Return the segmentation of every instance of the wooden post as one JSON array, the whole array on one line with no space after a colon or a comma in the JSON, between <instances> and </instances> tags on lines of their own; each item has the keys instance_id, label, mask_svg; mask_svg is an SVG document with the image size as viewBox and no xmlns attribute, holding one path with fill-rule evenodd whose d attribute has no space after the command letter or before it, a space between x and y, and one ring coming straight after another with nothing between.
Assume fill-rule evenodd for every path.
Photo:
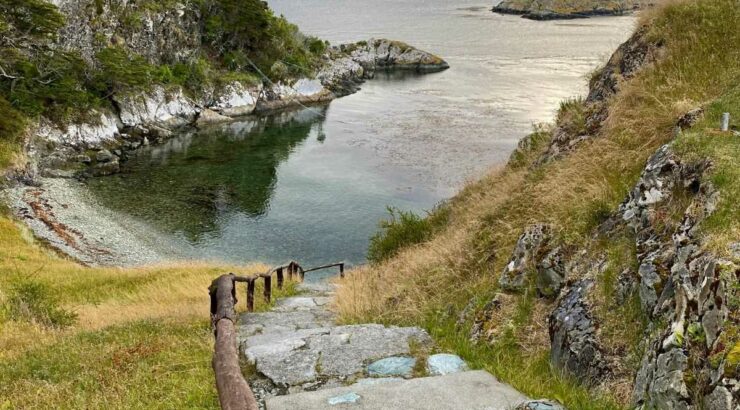
<instances>
[{"instance_id":1,"label":"wooden post","mask_svg":"<svg viewBox=\"0 0 740 410\"><path fill-rule=\"evenodd\" d=\"M254 295L256 279L252 278L250 278L247 283L247 308L248 312L253 312L254 310Z\"/></svg>"},{"instance_id":2,"label":"wooden post","mask_svg":"<svg viewBox=\"0 0 740 410\"><path fill-rule=\"evenodd\" d=\"M722 114L721 125L721 131L725 132L729 131L730 117L730 113L724 113Z\"/></svg>"},{"instance_id":3,"label":"wooden post","mask_svg":"<svg viewBox=\"0 0 740 410\"><path fill-rule=\"evenodd\" d=\"M340 278L344 278L345 277L344 272L344 263L341 263L339 266L340 274Z\"/></svg>"},{"instance_id":4,"label":"wooden post","mask_svg":"<svg viewBox=\"0 0 740 410\"><path fill-rule=\"evenodd\" d=\"M288 279L291 280L293 279L293 263L291 262L287 267Z\"/></svg>"},{"instance_id":5,"label":"wooden post","mask_svg":"<svg viewBox=\"0 0 740 410\"><path fill-rule=\"evenodd\" d=\"M276 269L277 275L277 285L278 289L282 289L283 287L284 278L283 275L283 269L284 268L280 267Z\"/></svg>"},{"instance_id":6,"label":"wooden post","mask_svg":"<svg viewBox=\"0 0 740 410\"><path fill-rule=\"evenodd\" d=\"M271 300L271 281L272 277L268 274L269 275L264 276L264 296L265 302L269 304Z\"/></svg>"}]
</instances>

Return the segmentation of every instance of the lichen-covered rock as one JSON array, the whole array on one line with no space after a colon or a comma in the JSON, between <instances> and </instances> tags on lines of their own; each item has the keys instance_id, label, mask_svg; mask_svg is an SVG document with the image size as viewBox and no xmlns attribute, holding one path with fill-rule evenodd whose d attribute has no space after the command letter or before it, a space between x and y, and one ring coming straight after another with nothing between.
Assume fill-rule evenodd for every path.
<instances>
[{"instance_id":1,"label":"lichen-covered rock","mask_svg":"<svg viewBox=\"0 0 740 410\"><path fill-rule=\"evenodd\" d=\"M98 2L91 0L52 0L66 17L66 24L60 31L58 38L58 46L64 49L79 52L82 57L88 61L92 61L96 53L112 44L125 44L127 48L146 59L153 64L172 63L185 61L197 55L201 45L200 12L197 6L193 2L180 1L155 9L147 6L146 2L136 2L124 0L111 0Z\"/></svg>"},{"instance_id":2,"label":"lichen-covered rock","mask_svg":"<svg viewBox=\"0 0 740 410\"><path fill-rule=\"evenodd\" d=\"M371 363L367 368L368 375L374 377L410 377L413 373L413 369L416 363L416 359L409 357L399 356L401 357L389 357Z\"/></svg>"},{"instance_id":3,"label":"lichen-covered rock","mask_svg":"<svg viewBox=\"0 0 740 410\"><path fill-rule=\"evenodd\" d=\"M601 352L596 339L596 327L587 298L589 292L594 284L592 279L584 279L571 284L559 298L556 309L552 312L549 318L549 332L551 343L550 359L553 364L559 368L587 383L597 382L607 371Z\"/></svg>"},{"instance_id":4,"label":"lichen-covered rock","mask_svg":"<svg viewBox=\"0 0 740 410\"><path fill-rule=\"evenodd\" d=\"M740 270L732 262L722 260L704 250L697 234L699 223L714 212L719 200L718 193L703 175L712 165L703 161L684 163L673 151L669 144L660 148L649 160L639 180L619 209L619 217L635 233L639 280L639 293L643 309L652 319L652 335L646 346L640 369L635 379L632 402L638 408L683 409L716 408L731 410L739 404L735 394L731 393L734 379L725 377L723 370L729 354L726 327L739 325L730 320L730 300L737 300L737 287L731 284L740 280ZM667 227L659 218L660 208L672 203L677 192L688 197L689 201L680 222Z\"/></svg>"},{"instance_id":5,"label":"lichen-covered rock","mask_svg":"<svg viewBox=\"0 0 740 410\"><path fill-rule=\"evenodd\" d=\"M546 297L557 297L565 282L566 276L565 264L562 247L557 247L547 253L544 257L537 262L536 277L535 283L539 294Z\"/></svg>"},{"instance_id":6,"label":"lichen-covered rock","mask_svg":"<svg viewBox=\"0 0 740 410\"><path fill-rule=\"evenodd\" d=\"M124 126L133 127L140 125L152 125L169 128L191 124L195 119L199 111L195 103L183 94L183 90L178 87L168 90L161 86L154 86L152 90L146 93L118 94L113 97L119 109L119 116Z\"/></svg>"},{"instance_id":7,"label":"lichen-covered rock","mask_svg":"<svg viewBox=\"0 0 740 410\"><path fill-rule=\"evenodd\" d=\"M557 403L547 400L531 400L520 404L513 408L513 410L566 410L565 407Z\"/></svg>"},{"instance_id":8,"label":"lichen-covered rock","mask_svg":"<svg viewBox=\"0 0 740 410\"><path fill-rule=\"evenodd\" d=\"M436 354L428 357L427 362L427 370L428 374L433 376L450 374L469 370L467 364L459 356L451 354Z\"/></svg>"},{"instance_id":9,"label":"lichen-covered rock","mask_svg":"<svg viewBox=\"0 0 740 410\"><path fill-rule=\"evenodd\" d=\"M518 291L523 290L526 286L528 273L536 270L535 266L537 262L537 256L544 244L548 242L550 238L550 230L549 225L539 224L528 227L518 240L509 263L506 266L499 279L499 285L504 289L512 291Z\"/></svg>"},{"instance_id":10,"label":"lichen-covered rock","mask_svg":"<svg viewBox=\"0 0 740 410\"><path fill-rule=\"evenodd\" d=\"M85 147L96 146L113 141L119 136L119 127L118 120L114 114L106 111L102 112L92 111L86 116L91 119L86 122L65 124L65 126L57 126L48 121L43 120L36 134L39 145L50 143L57 145L61 145L79 147Z\"/></svg>"}]
</instances>

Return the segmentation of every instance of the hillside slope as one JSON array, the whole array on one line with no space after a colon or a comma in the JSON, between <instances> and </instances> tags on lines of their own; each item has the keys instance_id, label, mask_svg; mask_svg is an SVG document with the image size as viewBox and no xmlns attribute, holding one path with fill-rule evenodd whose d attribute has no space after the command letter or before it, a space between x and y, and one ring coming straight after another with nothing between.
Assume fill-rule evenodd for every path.
<instances>
[{"instance_id":1,"label":"hillside slope","mask_svg":"<svg viewBox=\"0 0 740 410\"><path fill-rule=\"evenodd\" d=\"M426 327L439 343L531 396L557 399L572 409L637 408L734 409L738 405L740 330L740 165L740 136L736 127L740 112L740 38L732 23L740 17L740 9L734 0L676 0L644 13L636 32L591 79L589 96L562 102L555 125L542 125L521 142L508 164L469 186L421 220L405 213L388 222L371 247L372 264L348 275L338 295L337 309L345 322L377 321ZM728 132L717 131L722 112L731 112L735 129Z\"/></svg>"}]
</instances>

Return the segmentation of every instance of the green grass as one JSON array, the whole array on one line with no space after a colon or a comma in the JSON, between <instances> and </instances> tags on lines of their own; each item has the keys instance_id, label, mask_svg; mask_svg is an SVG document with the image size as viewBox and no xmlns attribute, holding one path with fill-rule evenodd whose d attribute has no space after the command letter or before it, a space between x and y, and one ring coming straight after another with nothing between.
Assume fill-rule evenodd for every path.
<instances>
[{"instance_id":1,"label":"green grass","mask_svg":"<svg viewBox=\"0 0 740 410\"><path fill-rule=\"evenodd\" d=\"M425 241L434 233L435 229L444 224L447 216L444 206L440 206L423 217L412 212L388 207L389 218L378 223L380 230L371 237L367 257L368 261L375 263L380 262L397 254L400 250Z\"/></svg>"},{"instance_id":2,"label":"green grass","mask_svg":"<svg viewBox=\"0 0 740 410\"><path fill-rule=\"evenodd\" d=\"M710 179L715 188L720 191L720 201L717 209L702 225L702 234L706 239L710 248L718 254L726 257L730 257L729 245L740 240L740 174L740 168L737 162L740 157L740 137L731 133L718 133L721 115L725 112L731 113L732 123L736 127L740 126L740 87L735 87L727 90L721 97L707 106L703 120L677 139L676 148L685 161L697 161L708 158L712 165L709 172Z\"/></svg>"},{"instance_id":3,"label":"green grass","mask_svg":"<svg viewBox=\"0 0 740 410\"><path fill-rule=\"evenodd\" d=\"M97 331L85 331L64 337L52 344L33 348L17 358L0 362L0 408L102 408L119 409L142 408L219 408L211 369L212 335L208 321L202 320L189 323L173 323L145 320L110 327Z\"/></svg>"},{"instance_id":4,"label":"green grass","mask_svg":"<svg viewBox=\"0 0 740 410\"><path fill-rule=\"evenodd\" d=\"M217 408L214 380L210 365L213 339L209 324L209 305L208 286L218 275L229 272L247 275L267 270L264 265L234 266L192 262L126 269L118 268L88 268L59 256L33 241L29 233L3 214L0 218L0 357L0 408ZM269 309L276 299L297 294L296 282L288 282L282 290L273 289L273 302L267 305L262 298L262 280L256 286L255 308L259 311ZM244 285L239 283L237 291L239 312L246 310Z\"/></svg>"}]
</instances>

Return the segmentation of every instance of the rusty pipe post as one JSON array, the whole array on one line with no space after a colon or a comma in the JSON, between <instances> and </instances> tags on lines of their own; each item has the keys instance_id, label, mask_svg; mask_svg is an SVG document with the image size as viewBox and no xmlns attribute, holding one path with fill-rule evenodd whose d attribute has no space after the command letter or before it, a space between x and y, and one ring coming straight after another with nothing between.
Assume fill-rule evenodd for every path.
<instances>
[{"instance_id":1,"label":"rusty pipe post","mask_svg":"<svg viewBox=\"0 0 740 410\"><path fill-rule=\"evenodd\" d=\"M344 263L340 263L339 267L340 273L340 278L344 278L345 277L344 270Z\"/></svg>"}]
</instances>

